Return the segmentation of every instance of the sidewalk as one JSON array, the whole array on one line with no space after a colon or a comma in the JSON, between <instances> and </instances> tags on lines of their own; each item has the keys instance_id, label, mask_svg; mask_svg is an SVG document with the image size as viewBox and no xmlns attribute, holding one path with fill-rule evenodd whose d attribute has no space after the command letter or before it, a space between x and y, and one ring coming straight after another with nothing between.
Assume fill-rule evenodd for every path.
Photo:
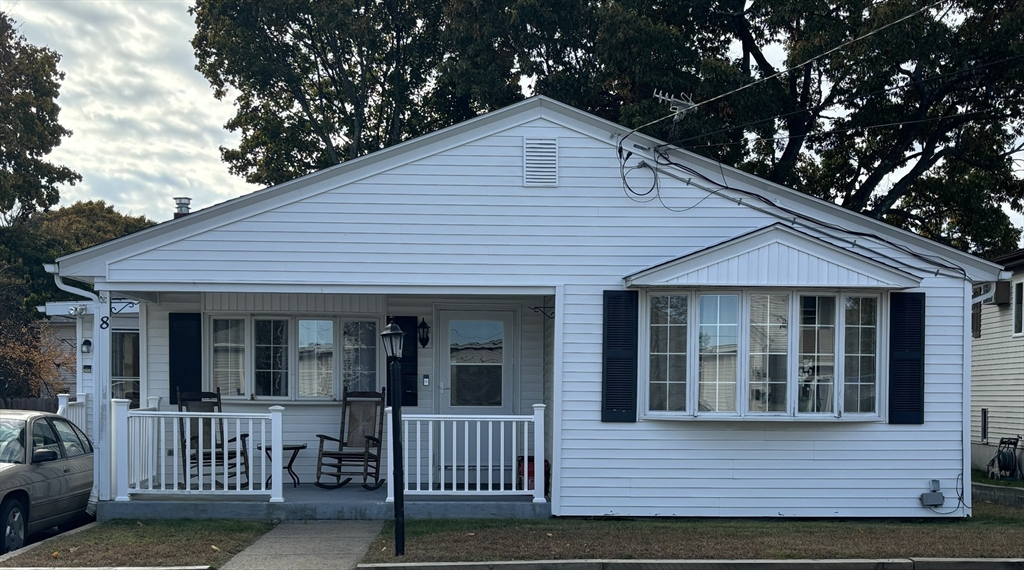
<instances>
[{"instance_id":1,"label":"sidewalk","mask_svg":"<svg viewBox=\"0 0 1024 570\"><path fill-rule=\"evenodd\" d=\"M381 521L324 521L305 521L283 522L227 562L221 570L285 570L302 569L315 570L322 569L353 570L366 553L369 546L378 535L383 525Z\"/></svg>"}]
</instances>

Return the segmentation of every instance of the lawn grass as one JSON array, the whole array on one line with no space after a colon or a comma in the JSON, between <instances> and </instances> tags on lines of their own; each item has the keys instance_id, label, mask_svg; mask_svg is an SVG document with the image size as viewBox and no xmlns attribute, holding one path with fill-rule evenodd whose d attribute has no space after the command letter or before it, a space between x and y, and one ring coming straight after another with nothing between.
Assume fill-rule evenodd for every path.
<instances>
[{"instance_id":1,"label":"lawn grass","mask_svg":"<svg viewBox=\"0 0 1024 570\"><path fill-rule=\"evenodd\" d=\"M984 470L974 469L972 472L972 482L982 484L1011 487L1024 488L1024 480L1019 479L1015 480L999 479L990 479Z\"/></svg>"},{"instance_id":2,"label":"lawn grass","mask_svg":"<svg viewBox=\"0 0 1024 570\"><path fill-rule=\"evenodd\" d=\"M538 521L502 520L419 520L406 522L406 554L400 562L438 562L516 560L599 559L814 559L941 557L1024 558L1024 510L980 502L974 506L974 518L967 520L795 520L773 519L554 519ZM393 526L388 523L362 562L393 562Z\"/></svg>"},{"instance_id":3,"label":"lawn grass","mask_svg":"<svg viewBox=\"0 0 1024 570\"><path fill-rule=\"evenodd\" d=\"M116 567L209 565L219 567L272 528L275 524L268 522L212 520L154 520L150 521L118 520L107 522L71 535L61 535L23 554L0 563L0 567Z\"/></svg>"}]
</instances>

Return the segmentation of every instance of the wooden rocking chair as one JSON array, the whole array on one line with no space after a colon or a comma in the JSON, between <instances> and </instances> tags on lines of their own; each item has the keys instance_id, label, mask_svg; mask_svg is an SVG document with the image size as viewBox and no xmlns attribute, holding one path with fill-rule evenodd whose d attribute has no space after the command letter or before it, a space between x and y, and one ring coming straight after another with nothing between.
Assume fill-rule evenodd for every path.
<instances>
[{"instance_id":1,"label":"wooden rocking chair","mask_svg":"<svg viewBox=\"0 0 1024 570\"><path fill-rule=\"evenodd\" d=\"M186 487L191 479L198 478L200 471L216 485L222 484L215 478L226 473L227 478L233 478L240 475L244 477L243 487L249 488L248 433L242 433L225 440L224 435L229 432L230 424L226 419L202 418L188 418L188 432L186 432L185 418L179 418L179 436L182 453L190 453L187 459L188 467L183 460L182 467ZM219 388L214 392L177 392L178 410L186 412L223 412L220 392ZM237 451L235 441L241 442Z\"/></svg>"},{"instance_id":2,"label":"wooden rocking chair","mask_svg":"<svg viewBox=\"0 0 1024 570\"><path fill-rule=\"evenodd\" d=\"M352 477L361 473L363 477L363 487L369 490L378 489L385 481L380 475L380 469L385 403L385 389L379 392L367 391L349 391L346 387L343 392L340 431L338 438L318 433L319 445L316 486L327 489L338 489L350 482ZM321 482L321 477L334 477L334 483ZM369 478L375 482L367 483Z\"/></svg>"}]
</instances>

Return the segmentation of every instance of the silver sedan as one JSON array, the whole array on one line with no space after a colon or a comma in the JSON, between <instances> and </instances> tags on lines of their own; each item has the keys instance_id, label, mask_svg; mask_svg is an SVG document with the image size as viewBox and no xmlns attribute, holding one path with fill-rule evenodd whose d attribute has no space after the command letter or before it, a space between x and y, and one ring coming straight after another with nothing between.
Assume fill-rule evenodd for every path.
<instances>
[{"instance_id":1,"label":"silver sedan","mask_svg":"<svg viewBox=\"0 0 1024 570\"><path fill-rule=\"evenodd\" d=\"M93 482L93 446L82 430L62 416L43 412L15 410L0 410L0 523L3 535L0 545L0 554L21 548L27 536L40 530L73 522L85 516L89 496Z\"/></svg>"}]
</instances>

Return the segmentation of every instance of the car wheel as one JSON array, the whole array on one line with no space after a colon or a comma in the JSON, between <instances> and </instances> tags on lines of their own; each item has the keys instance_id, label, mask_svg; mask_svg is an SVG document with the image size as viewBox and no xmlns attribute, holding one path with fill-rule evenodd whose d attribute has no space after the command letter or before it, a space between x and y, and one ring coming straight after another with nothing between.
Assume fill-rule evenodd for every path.
<instances>
[{"instance_id":1,"label":"car wheel","mask_svg":"<svg viewBox=\"0 0 1024 570\"><path fill-rule=\"evenodd\" d=\"M3 541L0 545L0 553L6 553L24 547L27 528L27 519L23 505L18 499L10 498L4 502L0 510L0 520L3 526Z\"/></svg>"}]
</instances>

